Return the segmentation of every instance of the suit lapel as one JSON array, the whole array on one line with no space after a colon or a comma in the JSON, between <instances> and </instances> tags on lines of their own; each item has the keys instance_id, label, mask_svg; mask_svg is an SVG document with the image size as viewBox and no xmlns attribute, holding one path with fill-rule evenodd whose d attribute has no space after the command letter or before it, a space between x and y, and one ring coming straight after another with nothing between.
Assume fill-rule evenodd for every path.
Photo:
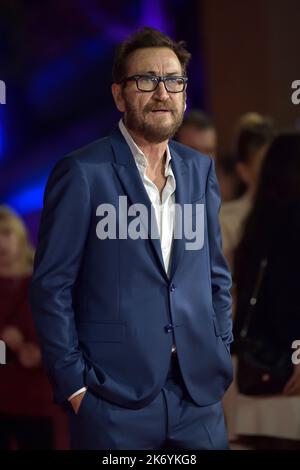
<instances>
[{"instance_id":1,"label":"suit lapel","mask_svg":"<svg viewBox=\"0 0 300 470\"><path fill-rule=\"evenodd\" d=\"M170 143L171 160L171 164L172 168L175 178L176 182L175 201L178 206L179 204L183 215L184 204L190 203L190 191L189 176L187 164L185 160L179 156L179 154L172 148L172 144ZM183 226L181 226L182 232L182 238L174 238L173 242L171 259L171 263L170 278L173 279L176 271L178 269L183 253L184 253L185 243L186 242L184 233ZM175 216L174 226L175 234L176 232L176 226L180 227L181 223L181 219Z\"/></svg>"},{"instance_id":2,"label":"suit lapel","mask_svg":"<svg viewBox=\"0 0 300 470\"><path fill-rule=\"evenodd\" d=\"M148 230L148 236L153 248L159 264L165 276L167 276L162 255L161 246L157 224L155 220L154 221L155 226L152 229L157 238L151 238L151 209L152 205L139 173L133 156L128 146L119 129L117 128L110 136L111 143L115 157L115 162L113 165L117 173L126 194L129 200L129 204L142 204L147 208L148 218L148 222L147 226Z\"/></svg>"},{"instance_id":3,"label":"suit lapel","mask_svg":"<svg viewBox=\"0 0 300 470\"><path fill-rule=\"evenodd\" d=\"M120 180L131 204L140 203L147 207L148 215L148 235L158 261L165 277L169 280L166 273L162 255L160 239L151 237L151 225L150 221L151 209L151 202L142 181L132 154L118 127L110 136L111 143L115 157L115 162L113 164ZM183 213L183 205L190 202L190 193L187 163L175 150L170 143L170 149L172 158L171 163L176 182L175 200L176 204L180 205ZM180 263L184 250L186 239L185 241L184 230L182 230L182 237L179 239L174 239L172 249L170 278L172 279ZM154 230L158 237L158 229L155 221ZM175 219L174 226L181 223L180 219Z\"/></svg>"}]
</instances>

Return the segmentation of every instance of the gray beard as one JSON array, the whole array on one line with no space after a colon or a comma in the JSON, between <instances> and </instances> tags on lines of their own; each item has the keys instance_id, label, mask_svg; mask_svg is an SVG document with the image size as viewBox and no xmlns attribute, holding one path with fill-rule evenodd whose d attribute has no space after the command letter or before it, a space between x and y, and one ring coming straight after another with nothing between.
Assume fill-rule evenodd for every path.
<instances>
[{"instance_id":1,"label":"gray beard","mask_svg":"<svg viewBox=\"0 0 300 470\"><path fill-rule=\"evenodd\" d=\"M155 126L139 120L134 110L132 109L130 104L126 100L126 104L127 110L124 119L127 128L137 133L142 135L148 142L155 143L160 143L165 141L173 137L179 128L183 120L184 108L181 113L174 114L174 111L172 114L174 118L173 123L167 126L159 125L159 123Z\"/></svg>"}]
</instances>

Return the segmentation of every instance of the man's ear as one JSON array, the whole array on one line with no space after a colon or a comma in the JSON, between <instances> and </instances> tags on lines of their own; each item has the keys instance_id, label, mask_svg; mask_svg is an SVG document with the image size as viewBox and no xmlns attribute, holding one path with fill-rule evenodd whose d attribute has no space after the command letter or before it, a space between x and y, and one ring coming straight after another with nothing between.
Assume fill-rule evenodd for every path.
<instances>
[{"instance_id":1,"label":"man's ear","mask_svg":"<svg viewBox=\"0 0 300 470\"><path fill-rule=\"evenodd\" d=\"M125 111L125 102L122 93L122 87L120 84L114 83L113 82L111 89L112 93L117 109L122 113L126 112Z\"/></svg>"}]
</instances>

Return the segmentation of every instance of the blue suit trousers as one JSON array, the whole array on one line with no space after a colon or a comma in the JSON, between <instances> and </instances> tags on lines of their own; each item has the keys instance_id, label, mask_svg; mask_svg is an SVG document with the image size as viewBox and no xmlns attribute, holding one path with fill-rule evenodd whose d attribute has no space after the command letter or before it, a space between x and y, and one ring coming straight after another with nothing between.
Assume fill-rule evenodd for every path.
<instances>
[{"instance_id":1,"label":"blue suit trousers","mask_svg":"<svg viewBox=\"0 0 300 470\"><path fill-rule=\"evenodd\" d=\"M207 406L197 406L190 397L182 379L176 356L171 359L169 371L165 384L161 391L150 404L140 409L130 409L122 407L99 397L90 389L86 392L77 415L70 409L71 448L76 449L117 450L149 450L172 449L213 450L228 450L228 444L223 412L221 401Z\"/></svg>"}]
</instances>

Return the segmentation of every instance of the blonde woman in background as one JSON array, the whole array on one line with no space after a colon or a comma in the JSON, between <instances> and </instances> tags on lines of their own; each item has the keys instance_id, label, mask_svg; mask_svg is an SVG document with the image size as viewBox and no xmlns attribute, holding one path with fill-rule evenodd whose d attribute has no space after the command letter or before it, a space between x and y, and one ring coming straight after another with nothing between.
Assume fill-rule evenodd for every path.
<instances>
[{"instance_id":1,"label":"blonde woman in background","mask_svg":"<svg viewBox=\"0 0 300 470\"><path fill-rule=\"evenodd\" d=\"M34 251L29 241L27 231L21 219L8 207L0 206L0 339L5 342L6 350L6 364L0 366L0 449L53 449L53 429L51 415L52 400L50 387L41 365L41 356L36 337L28 301L28 289L31 279L33 264Z\"/></svg>"}]
</instances>

